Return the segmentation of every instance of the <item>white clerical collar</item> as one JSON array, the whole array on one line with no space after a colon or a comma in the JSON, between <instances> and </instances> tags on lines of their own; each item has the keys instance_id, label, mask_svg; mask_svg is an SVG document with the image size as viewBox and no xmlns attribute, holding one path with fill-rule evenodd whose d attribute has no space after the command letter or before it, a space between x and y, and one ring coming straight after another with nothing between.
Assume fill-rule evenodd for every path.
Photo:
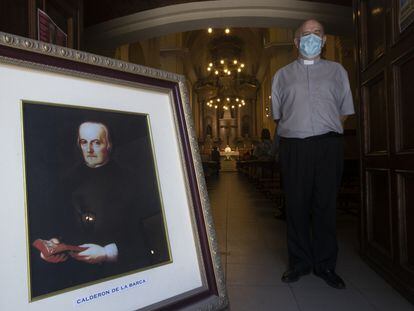
<instances>
[{"instance_id":1,"label":"white clerical collar","mask_svg":"<svg viewBox=\"0 0 414 311\"><path fill-rule=\"evenodd\" d=\"M315 59L311 60L304 59L302 58L298 58L298 60L301 64L306 65L312 65L317 64L320 60L320 58Z\"/></svg>"}]
</instances>

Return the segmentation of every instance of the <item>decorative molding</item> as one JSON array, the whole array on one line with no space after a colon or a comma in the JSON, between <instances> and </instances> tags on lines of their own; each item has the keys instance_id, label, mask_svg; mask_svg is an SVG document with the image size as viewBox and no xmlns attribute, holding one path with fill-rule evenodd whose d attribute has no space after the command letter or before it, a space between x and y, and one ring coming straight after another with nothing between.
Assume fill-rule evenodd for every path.
<instances>
[{"instance_id":1,"label":"decorative molding","mask_svg":"<svg viewBox=\"0 0 414 311\"><path fill-rule=\"evenodd\" d=\"M185 119L188 126L187 131L190 138L190 146L194 157L193 161L195 166L196 178L199 188L202 208L209 238L209 246L212 254L213 254L212 258L216 276L219 295L220 295L218 306L223 307L227 305L225 281L224 277L224 273L222 269L221 260L219 255L219 251L212 214L205 211L211 210L208 195L205 179L202 167L202 162L199 150L199 147L192 116L191 108L189 104L189 97L188 90L185 84L185 81L181 81L179 85L181 96L185 104L183 106Z\"/></svg>"},{"instance_id":2,"label":"decorative molding","mask_svg":"<svg viewBox=\"0 0 414 311\"><path fill-rule=\"evenodd\" d=\"M141 12L118 18L87 28L84 33L85 37L86 49L95 51L168 34L212 27L218 28L233 27L256 27L269 28L274 27L297 28L304 19L313 18L320 20L330 34L352 34L353 30L352 15L352 9L347 7L323 3L315 3L293 0L222 0L220 1L211 1L195 2L168 6Z\"/></svg>"},{"instance_id":3,"label":"decorative molding","mask_svg":"<svg viewBox=\"0 0 414 311\"><path fill-rule=\"evenodd\" d=\"M190 52L191 51L187 48L163 48L161 49L160 50L160 56L176 56L184 58L189 56Z\"/></svg>"},{"instance_id":4,"label":"decorative molding","mask_svg":"<svg viewBox=\"0 0 414 311\"><path fill-rule=\"evenodd\" d=\"M155 78L160 78L174 82L185 81L185 77L181 75L140 65L130 63L90 53L80 51L47 43L42 42L2 32L0 32L0 45L16 48L59 58L83 63L106 68L113 69Z\"/></svg>"},{"instance_id":5,"label":"decorative molding","mask_svg":"<svg viewBox=\"0 0 414 311\"><path fill-rule=\"evenodd\" d=\"M282 51L292 52L295 47L295 45L293 41L291 42L270 42L265 44L264 47L264 51L268 57L275 56Z\"/></svg>"}]
</instances>

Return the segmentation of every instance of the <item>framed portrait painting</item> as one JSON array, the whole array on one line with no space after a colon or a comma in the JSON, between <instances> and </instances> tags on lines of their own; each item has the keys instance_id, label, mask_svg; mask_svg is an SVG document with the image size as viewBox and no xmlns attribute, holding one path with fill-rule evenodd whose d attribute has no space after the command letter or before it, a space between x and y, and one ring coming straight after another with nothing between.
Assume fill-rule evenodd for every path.
<instances>
[{"instance_id":1,"label":"framed portrait painting","mask_svg":"<svg viewBox=\"0 0 414 311\"><path fill-rule=\"evenodd\" d=\"M78 308L84 310L220 310L226 308L228 302L209 204L183 76L49 44L0 32L0 137L2 142L0 188L0 240L4 254L0 261L0 310L70 310Z\"/></svg>"},{"instance_id":2,"label":"framed portrait painting","mask_svg":"<svg viewBox=\"0 0 414 311\"><path fill-rule=\"evenodd\" d=\"M399 28L400 32L404 31L410 25L414 22L414 0L399 0L398 3L398 18Z\"/></svg>"},{"instance_id":3,"label":"framed portrait painting","mask_svg":"<svg viewBox=\"0 0 414 311\"><path fill-rule=\"evenodd\" d=\"M47 14L43 11L37 8L37 17L38 27L37 31L38 35L38 40L51 43L58 45L67 47L67 35Z\"/></svg>"}]
</instances>

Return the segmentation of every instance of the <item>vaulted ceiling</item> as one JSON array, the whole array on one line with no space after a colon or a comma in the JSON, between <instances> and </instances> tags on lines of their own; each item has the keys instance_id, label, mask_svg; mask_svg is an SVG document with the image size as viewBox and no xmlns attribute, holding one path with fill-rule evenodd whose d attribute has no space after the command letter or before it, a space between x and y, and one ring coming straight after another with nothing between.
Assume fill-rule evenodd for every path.
<instances>
[{"instance_id":1,"label":"vaulted ceiling","mask_svg":"<svg viewBox=\"0 0 414 311\"><path fill-rule=\"evenodd\" d=\"M108 0L86 0L84 3L84 19L85 27L87 27L107 21L116 18L132 14L143 11L176 4L180 4L192 2L200 2L206 0L122 0L118 1ZM352 5L352 0L301 0L303 1L327 3L351 7ZM223 0L215 0L219 2Z\"/></svg>"},{"instance_id":2,"label":"vaulted ceiling","mask_svg":"<svg viewBox=\"0 0 414 311\"><path fill-rule=\"evenodd\" d=\"M162 0L153 1L145 0L124 0L120 1L102 0L88 0L84 2L85 48L91 52L104 53L124 44L162 36L170 34L204 29L208 27L219 28L231 27L236 28L244 27L255 28L283 28L296 29L305 18L315 18L323 23L331 35L349 35L353 32L351 0L322 0L314 1L292 0L219 0L202 1L186 0L174 0L170 1Z\"/></svg>"}]
</instances>

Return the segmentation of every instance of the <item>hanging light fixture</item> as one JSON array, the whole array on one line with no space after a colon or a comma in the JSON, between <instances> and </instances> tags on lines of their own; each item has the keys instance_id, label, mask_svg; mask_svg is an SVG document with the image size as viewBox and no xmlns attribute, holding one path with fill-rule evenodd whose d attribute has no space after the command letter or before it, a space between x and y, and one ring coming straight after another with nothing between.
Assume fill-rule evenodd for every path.
<instances>
[{"instance_id":1,"label":"hanging light fixture","mask_svg":"<svg viewBox=\"0 0 414 311\"><path fill-rule=\"evenodd\" d=\"M212 54L212 59L209 63L206 69L208 73L213 73L217 76L230 76L233 74L241 73L245 69L245 64L239 59L240 53L240 48L236 47L241 44L240 43L238 38L234 36L230 36L230 28L227 28L224 30L225 36L218 34L221 32L215 32L211 27L207 30L209 34L215 33L214 37L212 40L216 46L211 49L215 51ZM222 50L224 47L224 51Z\"/></svg>"},{"instance_id":2,"label":"hanging light fixture","mask_svg":"<svg viewBox=\"0 0 414 311\"><path fill-rule=\"evenodd\" d=\"M221 109L226 110L232 109L233 110L235 109L244 107L246 104L245 100L238 97L230 96L226 96L228 97L219 98L221 97L215 97L208 100L206 104L209 108Z\"/></svg>"},{"instance_id":3,"label":"hanging light fixture","mask_svg":"<svg viewBox=\"0 0 414 311\"><path fill-rule=\"evenodd\" d=\"M216 31L209 27L208 32L210 34L214 34L209 44L209 47L211 58L207 63L208 64L206 69L210 79L216 86L218 95L209 99L206 104L208 108L223 110L233 110L242 108L246 104L244 100L237 95L237 89L235 86L238 80L234 78L238 77L244 71L245 65L240 58L243 43L239 38L230 34L230 28L224 29L224 35L222 31ZM222 89L222 81L227 80L226 85L233 85L229 89Z\"/></svg>"},{"instance_id":4,"label":"hanging light fixture","mask_svg":"<svg viewBox=\"0 0 414 311\"><path fill-rule=\"evenodd\" d=\"M221 59L218 61L210 61L208 66L206 68L208 72L214 72L215 75L224 76L229 76L233 74L241 73L242 72L245 65L244 63L240 63L240 61L236 59L231 60L225 59Z\"/></svg>"}]
</instances>

